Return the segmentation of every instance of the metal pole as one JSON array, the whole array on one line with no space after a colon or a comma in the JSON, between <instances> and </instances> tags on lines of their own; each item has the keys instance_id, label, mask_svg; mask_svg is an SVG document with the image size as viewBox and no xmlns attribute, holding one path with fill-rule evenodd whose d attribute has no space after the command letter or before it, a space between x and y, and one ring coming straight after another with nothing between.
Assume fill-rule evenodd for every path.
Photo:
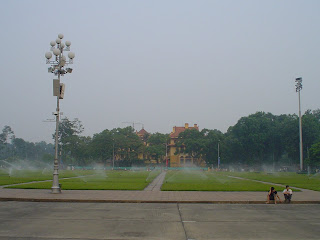
<instances>
[{"instance_id":1,"label":"metal pole","mask_svg":"<svg viewBox=\"0 0 320 240\"><path fill-rule=\"evenodd\" d=\"M166 169L168 166L168 161L167 152L167 148L168 144L166 142Z\"/></svg>"},{"instance_id":2,"label":"metal pole","mask_svg":"<svg viewBox=\"0 0 320 240\"><path fill-rule=\"evenodd\" d=\"M115 145L113 141L113 170L114 168L114 149Z\"/></svg>"},{"instance_id":3,"label":"metal pole","mask_svg":"<svg viewBox=\"0 0 320 240\"><path fill-rule=\"evenodd\" d=\"M218 141L218 170L220 167L220 162L219 149L219 145L220 141Z\"/></svg>"},{"instance_id":4,"label":"metal pole","mask_svg":"<svg viewBox=\"0 0 320 240\"><path fill-rule=\"evenodd\" d=\"M303 168L303 151L302 134L302 126L301 109L300 92L299 90L298 94L299 98L299 128L300 144L300 169L302 172Z\"/></svg>"},{"instance_id":5,"label":"metal pole","mask_svg":"<svg viewBox=\"0 0 320 240\"><path fill-rule=\"evenodd\" d=\"M53 73L58 76L58 84L54 79L54 90L53 95L57 97L57 106L55 114L56 116L56 121L55 144L55 148L54 165L52 189L52 193L61 193L61 190L59 182L59 161L58 157L59 149L58 143L59 131L59 124L60 112L59 101L60 97L64 98L61 94L61 86L64 91L64 85L60 85L60 77L68 73L72 72L72 68L63 69L66 64L72 64L75 56L73 52L68 53L69 60L68 62L63 54L63 51L70 51L71 42L66 40L65 45L62 41L64 35L59 33L57 41L50 41L51 50L55 56L55 60L49 60L53 57L51 52L45 52L45 56L47 60L46 63L53 65L47 71ZM57 43L57 47L55 47Z\"/></svg>"},{"instance_id":6,"label":"metal pole","mask_svg":"<svg viewBox=\"0 0 320 240\"><path fill-rule=\"evenodd\" d=\"M58 151L58 141L59 123L59 104L60 90L59 93L57 95L57 99L56 118L56 124L55 143L55 152L54 165L53 180L52 189L52 193L61 193L61 190L59 184L59 175L58 170L59 170ZM61 67L60 65L59 69L58 78L60 84L60 73ZM61 55L60 56L61 58Z\"/></svg>"},{"instance_id":7,"label":"metal pole","mask_svg":"<svg viewBox=\"0 0 320 240\"><path fill-rule=\"evenodd\" d=\"M274 119L272 119L272 142L273 142L272 146L273 150L272 148L273 152L272 153L273 167L273 173L275 170L275 142L274 131L275 127L273 126L275 126Z\"/></svg>"}]
</instances>

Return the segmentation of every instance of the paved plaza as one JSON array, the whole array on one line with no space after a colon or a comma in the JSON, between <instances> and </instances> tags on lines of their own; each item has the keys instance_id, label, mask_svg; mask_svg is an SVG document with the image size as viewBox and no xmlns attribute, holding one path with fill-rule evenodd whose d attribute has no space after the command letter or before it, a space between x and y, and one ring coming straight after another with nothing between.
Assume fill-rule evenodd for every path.
<instances>
[{"instance_id":1,"label":"paved plaza","mask_svg":"<svg viewBox=\"0 0 320 240\"><path fill-rule=\"evenodd\" d=\"M232 192L178 191L159 191L165 174L161 174L143 191L87 190L63 190L61 194L53 194L47 189L11 189L0 187L0 240L9 239L34 240L59 240L63 239L76 240L111 239L115 240L126 239L158 240L162 239L187 240L214 239L291 239L319 239L320 233L320 192L303 189L299 192L294 192L292 204L265 204L267 192ZM280 190L284 187L272 183Z\"/></svg>"},{"instance_id":2,"label":"paved plaza","mask_svg":"<svg viewBox=\"0 0 320 240\"><path fill-rule=\"evenodd\" d=\"M86 190L63 190L61 194L51 194L50 189L11 189L0 187L0 240L6 239L11 240L59 240L63 239L78 240L108 239L113 240L127 239L158 240L162 239L183 240L218 239L242 240L253 239L319 239L320 233L320 192L303 189L299 192L294 192L292 204L265 204L267 192L239 192L195 191L160 191L163 180L165 174L160 174L144 191ZM281 191L283 186L269 183Z\"/></svg>"},{"instance_id":3,"label":"paved plaza","mask_svg":"<svg viewBox=\"0 0 320 240\"><path fill-rule=\"evenodd\" d=\"M320 205L314 204L293 205L221 204L142 203L68 203L46 202L22 202L9 201L0 203L0 240L25 240L29 239L42 240L74 239L76 240L111 239L115 240L126 239L158 240L162 239L173 240L230 239L234 240L241 239L286 239L290 240L301 239L319 239L320 233Z\"/></svg>"}]
</instances>

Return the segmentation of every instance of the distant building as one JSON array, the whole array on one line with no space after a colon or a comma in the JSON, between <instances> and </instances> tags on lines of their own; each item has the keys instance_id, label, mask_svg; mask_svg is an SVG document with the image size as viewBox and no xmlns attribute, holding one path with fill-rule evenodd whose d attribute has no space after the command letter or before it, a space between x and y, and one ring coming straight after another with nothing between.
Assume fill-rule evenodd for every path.
<instances>
[{"instance_id":1,"label":"distant building","mask_svg":"<svg viewBox=\"0 0 320 240\"><path fill-rule=\"evenodd\" d=\"M137 132L136 130L136 133L146 147L148 145L147 143L147 139L149 134L143 127L141 130ZM146 152L142 152L138 154L138 159L143 160L150 158L148 154Z\"/></svg>"},{"instance_id":2,"label":"distant building","mask_svg":"<svg viewBox=\"0 0 320 240\"><path fill-rule=\"evenodd\" d=\"M146 146L147 144L147 138L149 134L143 127L138 133L136 130L136 133L143 142Z\"/></svg>"},{"instance_id":3,"label":"distant building","mask_svg":"<svg viewBox=\"0 0 320 240\"><path fill-rule=\"evenodd\" d=\"M199 127L195 123L193 127L189 127L189 126L188 122L187 124L186 122L184 127L173 127L173 131L170 134L170 142L168 146L168 152L169 166L172 167L180 167L201 166L205 163L200 159L191 157L187 154L183 153L176 154L177 149L176 144L177 141L180 133L183 132L188 129L195 129L199 132Z\"/></svg>"}]
</instances>

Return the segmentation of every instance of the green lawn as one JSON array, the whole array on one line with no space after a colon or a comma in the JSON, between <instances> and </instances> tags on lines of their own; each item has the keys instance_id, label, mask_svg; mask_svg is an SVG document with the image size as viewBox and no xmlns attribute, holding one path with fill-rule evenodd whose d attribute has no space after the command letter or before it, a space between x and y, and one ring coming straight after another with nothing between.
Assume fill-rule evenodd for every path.
<instances>
[{"instance_id":1,"label":"green lawn","mask_svg":"<svg viewBox=\"0 0 320 240\"><path fill-rule=\"evenodd\" d=\"M309 176L306 174L300 174L289 172L291 173L267 173L261 172L261 173L239 172L230 172L229 175L241 177L249 179L253 179L268 182L276 183L286 185L290 185L288 186L313 190L320 191L320 174L313 174Z\"/></svg>"},{"instance_id":2,"label":"green lawn","mask_svg":"<svg viewBox=\"0 0 320 240\"><path fill-rule=\"evenodd\" d=\"M276 173L270 174L262 172L260 173L236 172L214 172L192 171L174 171L168 171L162 187L162 191L267 191L272 184L265 184L247 180L234 179L227 176L235 176L268 182L277 183L290 186L320 191L320 174L311 175L291 173ZM88 170L77 170L71 171L63 170L59 172L59 181L62 185L62 189L87 190L142 190L159 174L159 170L150 172L144 171L120 171ZM36 181L48 180L52 180L52 170L14 170L10 172L2 169L0 171L0 185L6 185ZM52 185L52 181L10 186L10 188L45 189L50 189ZM80 176L85 176L80 178L66 179L61 178L79 177Z\"/></svg>"},{"instance_id":3,"label":"green lawn","mask_svg":"<svg viewBox=\"0 0 320 240\"><path fill-rule=\"evenodd\" d=\"M53 177L53 170L9 170L1 169L0 172L0 185L7 185L21 183L36 181L51 180ZM59 173L59 178L64 178L80 176L85 175L90 175L94 173L94 171L92 170L83 171L81 170L70 171L64 170L60 170Z\"/></svg>"},{"instance_id":4,"label":"green lawn","mask_svg":"<svg viewBox=\"0 0 320 240\"><path fill-rule=\"evenodd\" d=\"M143 190L159 173L159 171L154 171L150 172L144 171L140 172L140 171L135 172L133 171L105 171L101 170L99 171L91 171L91 175L79 178L67 179L60 179L59 183L62 184L62 189L65 190ZM8 187L9 188L37 189L50 189L52 185L52 182L42 182L38 183L26 184ZM84 170L79 172L85 172Z\"/></svg>"},{"instance_id":5,"label":"green lawn","mask_svg":"<svg viewBox=\"0 0 320 240\"><path fill-rule=\"evenodd\" d=\"M248 180L241 180L228 177L226 173L222 172L213 172L191 171L169 171L166 176L166 177L162 186L162 191L269 191L270 185L255 182Z\"/></svg>"}]
</instances>

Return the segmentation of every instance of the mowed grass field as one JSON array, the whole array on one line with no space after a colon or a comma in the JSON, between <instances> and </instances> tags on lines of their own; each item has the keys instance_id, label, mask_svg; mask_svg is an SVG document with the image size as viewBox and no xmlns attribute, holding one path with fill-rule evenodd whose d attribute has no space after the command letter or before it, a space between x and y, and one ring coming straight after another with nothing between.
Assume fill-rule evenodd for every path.
<instances>
[{"instance_id":1,"label":"mowed grass field","mask_svg":"<svg viewBox=\"0 0 320 240\"><path fill-rule=\"evenodd\" d=\"M320 173L311 175L292 173L274 173L226 172L212 172L189 170L191 171L178 171L172 170L167 172L166 177L162 186L162 191L268 191L272 184L267 184L251 181L256 180L292 186L294 191L298 191L295 187L320 191ZM63 170L59 172L59 182L64 190L143 190L161 172L157 171L115 171L93 170L77 170L71 171ZM42 189L50 189L52 185L52 170L16 170L10 171L1 169L0 172L0 185L6 185L23 183L28 183L9 187L7 188ZM29 183L28 182L38 181L51 180L46 182ZM244 180L240 179L232 178L232 176L245 178ZM64 178L72 178L70 179L62 179Z\"/></svg>"},{"instance_id":2,"label":"mowed grass field","mask_svg":"<svg viewBox=\"0 0 320 240\"><path fill-rule=\"evenodd\" d=\"M67 179L60 179L62 178L59 174L59 182L62 186L62 190L142 190L149 185L160 172L158 171L109 171L100 170L96 171L92 171L85 176L77 178ZM27 184L12 186L7 187L9 188L32 189L50 189L52 185L52 181L48 182L42 182ZM88 172L86 171L78 171L81 173ZM52 173L51 176L52 179Z\"/></svg>"},{"instance_id":3,"label":"mowed grass field","mask_svg":"<svg viewBox=\"0 0 320 240\"><path fill-rule=\"evenodd\" d=\"M30 182L35 181L52 180L53 174L53 170L24 170L10 169L0 169L0 186L14 184ZM90 175L95 174L93 170L84 171L80 170L70 171L64 170L60 170L59 173L59 178L65 178L81 176L86 175Z\"/></svg>"},{"instance_id":4,"label":"mowed grass field","mask_svg":"<svg viewBox=\"0 0 320 240\"><path fill-rule=\"evenodd\" d=\"M229 177L228 173L222 172L215 172L193 171L169 171L166 175L166 177L162 186L162 191L268 191L271 186L267 184L259 183L249 180L241 180Z\"/></svg>"},{"instance_id":5,"label":"mowed grass field","mask_svg":"<svg viewBox=\"0 0 320 240\"><path fill-rule=\"evenodd\" d=\"M306 174L299 174L291 172L277 173L268 173L262 172L258 173L250 172L231 172L227 174L230 175L244 178L248 179L252 179L262 181L281 184L286 185L293 187L308 189L318 191L320 191L320 173L308 175Z\"/></svg>"}]
</instances>

